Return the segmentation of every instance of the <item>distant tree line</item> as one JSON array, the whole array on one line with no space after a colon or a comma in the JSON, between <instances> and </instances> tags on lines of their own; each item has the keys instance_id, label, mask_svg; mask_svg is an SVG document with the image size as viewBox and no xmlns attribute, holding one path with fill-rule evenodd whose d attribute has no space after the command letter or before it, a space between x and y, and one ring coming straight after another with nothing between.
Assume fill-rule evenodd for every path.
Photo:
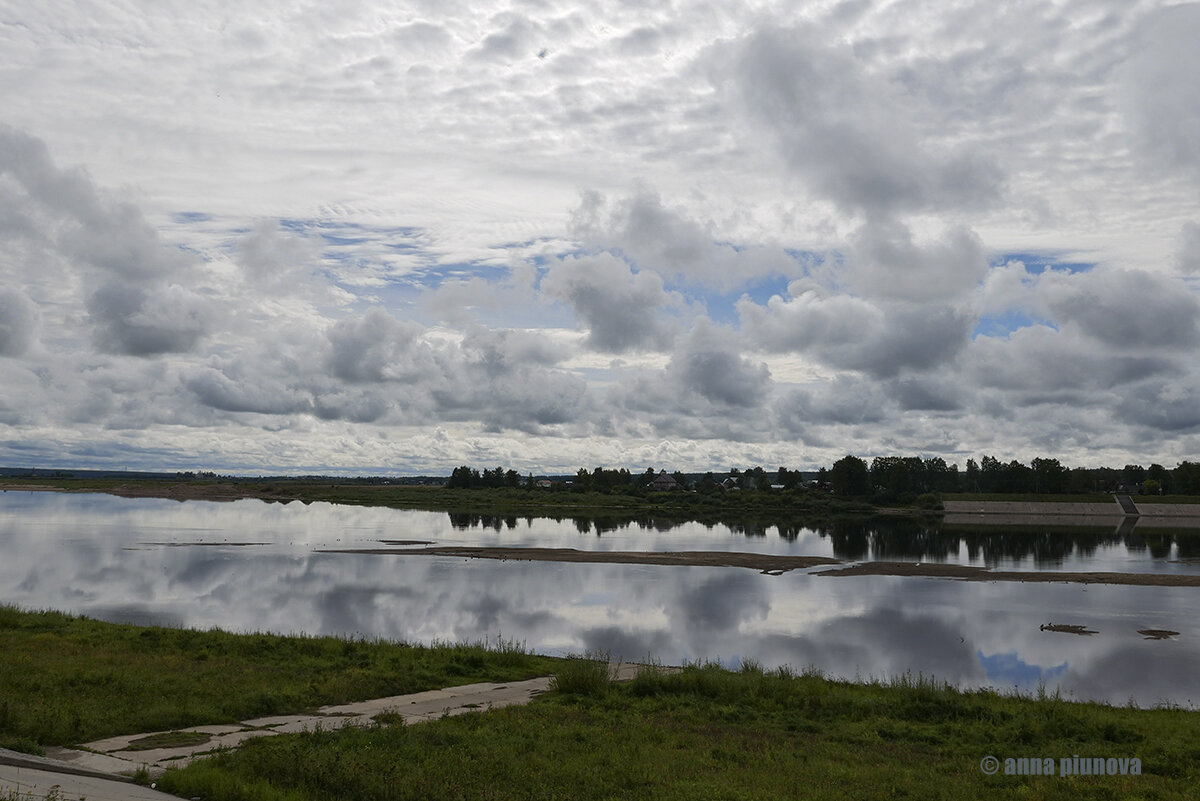
<instances>
[{"instance_id":1,"label":"distant tree line","mask_svg":"<svg viewBox=\"0 0 1200 801\"><path fill-rule=\"evenodd\" d=\"M924 459L917 457L875 457L869 465L862 459L849 455L834 464L829 474L832 492L848 496L872 496L885 501L910 499L925 493L971 492L975 493L1070 494L1101 492L1125 492L1145 494L1200 494L1200 463L1183 461L1170 471L1159 463L1146 467L1128 464L1121 468L1067 468L1054 458L1034 458L1028 466L1016 460L1005 463L991 456L967 460L965 471L939 457Z\"/></svg>"},{"instance_id":2,"label":"distant tree line","mask_svg":"<svg viewBox=\"0 0 1200 801\"><path fill-rule=\"evenodd\" d=\"M503 487L520 488L527 483L515 470L498 467L491 469L478 470L467 466L461 466L454 469L446 486L450 488L472 489L477 488L499 488Z\"/></svg>"},{"instance_id":3,"label":"distant tree line","mask_svg":"<svg viewBox=\"0 0 1200 801\"><path fill-rule=\"evenodd\" d=\"M671 475L679 487L709 493L727 490L810 489L823 490L844 496L865 497L880 503L910 503L921 496L960 492L1016 494L1072 494L1106 492L1200 495L1200 463L1184 461L1171 470L1157 463L1146 467L1130 464L1120 468L1067 468L1054 458L1035 458L1028 464L1013 460L1006 463L988 455L966 461L965 471L939 457L878 456L868 462L851 454L812 474L781 467L772 474L760 466L741 470L735 467L727 473L684 474L677 471ZM554 482L555 488L583 492L623 493L648 491L659 474L651 467L643 473L597 467L591 470L580 468L571 478ZM465 466L453 469L448 488L534 488L539 484L532 475L523 476L515 470L499 467L481 470Z\"/></svg>"}]
</instances>

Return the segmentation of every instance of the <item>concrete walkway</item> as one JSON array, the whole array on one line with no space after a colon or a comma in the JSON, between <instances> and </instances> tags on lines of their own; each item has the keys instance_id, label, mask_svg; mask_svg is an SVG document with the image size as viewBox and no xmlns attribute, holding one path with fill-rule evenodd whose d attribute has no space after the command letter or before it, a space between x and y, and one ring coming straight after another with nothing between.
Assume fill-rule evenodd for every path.
<instances>
[{"instance_id":1,"label":"concrete walkway","mask_svg":"<svg viewBox=\"0 0 1200 801\"><path fill-rule=\"evenodd\" d=\"M46 757L36 757L0 749L0 793L16 790L19 799L42 799L57 785L63 801L85 798L90 801L172 801L175 797L130 783L127 777L143 766L153 778L162 774L168 766L182 766L219 748L234 747L251 738L306 731L338 729L348 725L367 726L374 724L377 716L399 716L406 724L526 703L550 689L552 677L546 676L518 682L473 684L320 708L316 714L279 716L246 720L239 724L189 727L185 731L209 736L205 742L191 745L134 750L136 740L169 733L161 732L113 737L88 743L76 748L48 748ZM633 679L643 666L631 663L611 664L610 674L616 682Z\"/></svg>"},{"instance_id":2,"label":"concrete walkway","mask_svg":"<svg viewBox=\"0 0 1200 801\"><path fill-rule=\"evenodd\" d=\"M9 798L10 793L22 801L40 801L50 796L66 801L178 801L177 797L135 784L125 777L82 769L67 762L0 749L0 797Z\"/></svg>"}]
</instances>

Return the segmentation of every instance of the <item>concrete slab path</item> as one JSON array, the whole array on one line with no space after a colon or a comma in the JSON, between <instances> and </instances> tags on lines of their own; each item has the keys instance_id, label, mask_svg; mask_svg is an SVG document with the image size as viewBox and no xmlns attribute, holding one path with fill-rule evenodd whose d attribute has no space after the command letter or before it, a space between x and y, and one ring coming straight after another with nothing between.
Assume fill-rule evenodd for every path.
<instances>
[{"instance_id":1,"label":"concrete slab path","mask_svg":"<svg viewBox=\"0 0 1200 801\"><path fill-rule=\"evenodd\" d=\"M7 799L10 794L21 801L40 801L50 796L66 801L178 801L178 797L132 783L128 778L92 771L44 757L38 757L0 749L0 793Z\"/></svg>"},{"instance_id":2,"label":"concrete slab path","mask_svg":"<svg viewBox=\"0 0 1200 801\"><path fill-rule=\"evenodd\" d=\"M85 744L77 748L49 748L44 758L0 750L0 794L14 789L21 800L44 799L56 783L64 801L85 797L89 801L127 800L132 801L157 801L175 798L131 783L125 778L144 766L153 778L162 774L170 766L182 766L217 749L237 746L250 738L305 731L338 729L349 725L370 726L382 715L398 715L407 725L447 716L524 704L550 689L553 677L545 676L518 682L473 684L320 708L315 714L277 716L246 720L238 724L198 726L182 730L209 736L204 742L174 747L139 748L138 740L169 732L158 732L111 737ZM644 666L632 663L614 663L609 670L614 681L626 681L635 677ZM106 790L104 781L114 785Z\"/></svg>"}]
</instances>

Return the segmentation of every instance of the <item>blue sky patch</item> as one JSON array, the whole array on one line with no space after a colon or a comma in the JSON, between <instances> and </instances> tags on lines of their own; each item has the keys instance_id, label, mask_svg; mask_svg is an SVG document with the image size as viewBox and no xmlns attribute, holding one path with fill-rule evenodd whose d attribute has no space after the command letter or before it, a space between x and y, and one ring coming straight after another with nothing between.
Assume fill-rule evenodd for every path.
<instances>
[{"instance_id":1,"label":"blue sky patch","mask_svg":"<svg viewBox=\"0 0 1200 801\"><path fill-rule=\"evenodd\" d=\"M1020 659L1016 651L989 655L984 655L982 651L977 651L977 656L989 680L999 686L1015 686L1023 688L1032 688L1040 685L1053 686L1065 675L1068 669L1068 661L1052 667L1046 667L1027 663Z\"/></svg>"},{"instance_id":2,"label":"blue sky patch","mask_svg":"<svg viewBox=\"0 0 1200 801\"><path fill-rule=\"evenodd\" d=\"M1027 272L1032 275L1039 275L1048 270L1064 270L1073 274L1092 270L1097 264L1088 262L1060 261L1054 253L1041 253L1043 254L1014 252L1001 254L991 261L993 266L1001 266L1010 262L1018 261L1023 263Z\"/></svg>"}]
</instances>

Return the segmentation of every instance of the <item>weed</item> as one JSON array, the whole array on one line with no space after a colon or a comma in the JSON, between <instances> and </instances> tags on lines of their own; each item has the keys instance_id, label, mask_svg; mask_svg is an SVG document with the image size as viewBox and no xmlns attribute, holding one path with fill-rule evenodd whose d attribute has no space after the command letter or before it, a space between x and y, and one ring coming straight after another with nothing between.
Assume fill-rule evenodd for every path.
<instances>
[{"instance_id":1,"label":"weed","mask_svg":"<svg viewBox=\"0 0 1200 801\"><path fill-rule=\"evenodd\" d=\"M555 673L550 688L564 693L585 696L600 696L607 692L612 683L612 667L609 660L610 656L608 652L596 652L578 656L570 656L567 661L561 664Z\"/></svg>"}]
</instances>

